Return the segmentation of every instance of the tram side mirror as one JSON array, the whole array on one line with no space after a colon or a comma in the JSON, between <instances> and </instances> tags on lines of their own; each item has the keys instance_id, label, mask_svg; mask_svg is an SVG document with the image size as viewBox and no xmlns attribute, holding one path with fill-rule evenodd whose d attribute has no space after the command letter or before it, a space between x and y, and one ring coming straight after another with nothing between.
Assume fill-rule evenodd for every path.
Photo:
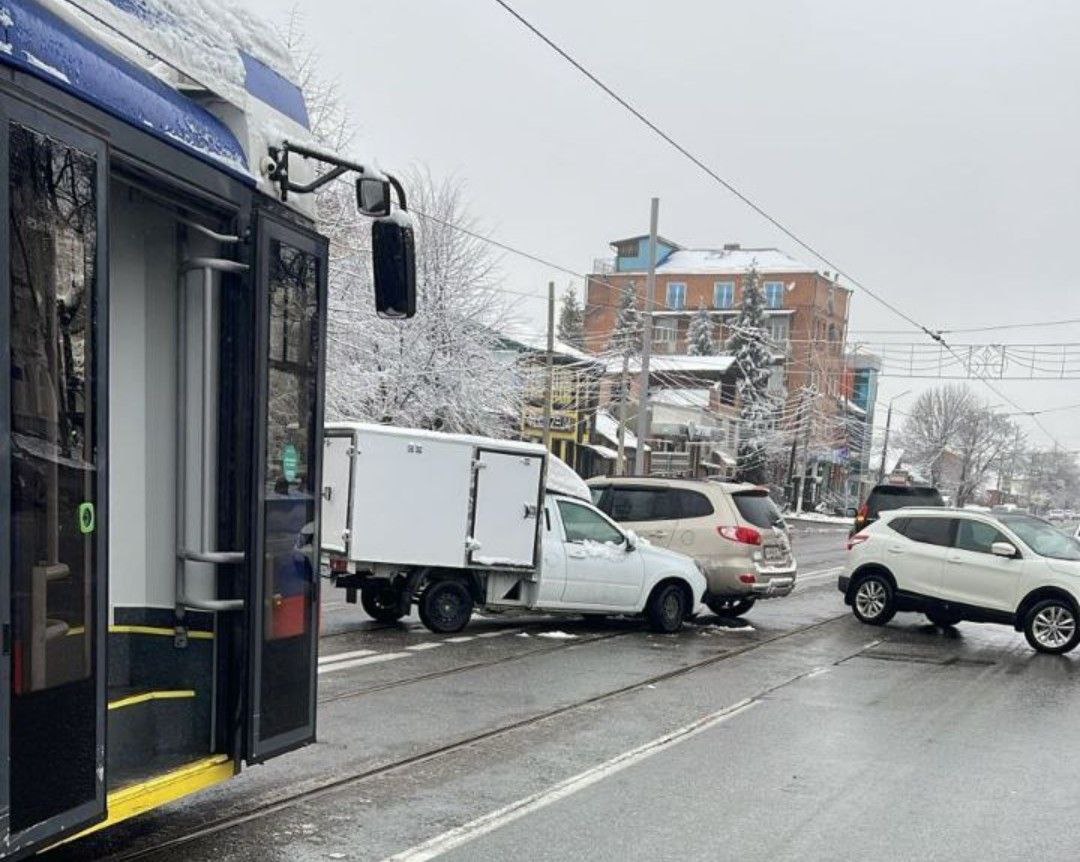
<instances>
[{"instance_id":1,"label":"tram side mirror","mask_svg":"<svg viewBox=\"0 0 1080 862\"><path fill-rule=\"evenodd\" d=\"M378 218L390 215L391 199L390 183L384 180L360 177L356 181L357 206L360 212L366 216Z\"/></svg>"},{"instance_id":2,"label":"tram side mirror","mask_svg":"<svg viewBox=\"0 0 1080 862\"><path fill-rule=\"evenodd\" d=\"M376 310L379 316L394 319L407 319L414 316L416 309L415 245L413 228L396 217L377 220L372 224L372 243Z\"/></svg>"}]
</instances>

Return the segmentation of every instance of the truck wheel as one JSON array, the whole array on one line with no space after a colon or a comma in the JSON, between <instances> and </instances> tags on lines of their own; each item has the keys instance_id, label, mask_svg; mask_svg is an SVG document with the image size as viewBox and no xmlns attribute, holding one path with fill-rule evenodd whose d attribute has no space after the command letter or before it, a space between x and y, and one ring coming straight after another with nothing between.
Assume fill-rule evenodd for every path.
<instances>
[{"instance_id":1,"label":"truck wheel","mask_svg":"<svg viewBox=\"0 0 1080 862\"><path fill-rule=\"evenodd\" d=\"M473 608L473 600L467 588L458 581L448 580L434 582L425 588L419 600L419 615L423 624L432 631L438 633L455 633L461 631L469 621Z\"/></svg>"},{"instance_id":2,"label":"truck wheel","mask_svg":"<svg viewBox=\"0 0 1080 862\"><path fill-rule=\"evenodd\" d=\"M383 623L395 623L404 616L406 612L401 608L400 594L387 583L383 583L363 588L361 592L361 604L365 612L376 621Z\"/></svg>"},{"instance_id":3,"label":"truck wheel","mask_svg":"<svg viewBox=\"0 0 1080 862\"><path fill-rule=\"evenodd\" d=\"M734 598L710 598L705 602L712 612L718 616L725 617L738 617L742 616L751 610L755 603L755 598L738 599Z\"/></svg>"},{"instance_id":4,"label":"truck wheel","mask_svg":"<svg viewBox=\"0 0 1080 862\"><path fill-rule=\"evenodd\" d=\"M676 584L668 584L656 590L650 597L646 607L645 615L651 629L663 633L675 633L681 629L687 612L687 603L683 589Z\"/></svg>"}]
</instances>

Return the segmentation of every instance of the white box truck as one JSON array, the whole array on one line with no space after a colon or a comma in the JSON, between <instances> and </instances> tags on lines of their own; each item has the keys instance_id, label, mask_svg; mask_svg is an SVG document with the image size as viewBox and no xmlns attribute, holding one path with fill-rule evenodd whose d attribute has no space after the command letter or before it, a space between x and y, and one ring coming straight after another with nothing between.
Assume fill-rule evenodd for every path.
<instances>
[{"instance_id":1,"label":"white box truck","mask_svg":"<svg viewBox=\"0 0 1080 862\"><path fill-rule=\"evenodd\" d=\"M706 583L690 557L650 546L618 526L591 505L588 489L572 471L536 444L363 423L335 423L326 425L320 535L322 555L332 580L377 620L393 623L417 605L422 622L435 632L454 632L466 626L474 607L593 614L643 614L655 629L674 632L698 606Z\"/></svg>"}]
</instances>

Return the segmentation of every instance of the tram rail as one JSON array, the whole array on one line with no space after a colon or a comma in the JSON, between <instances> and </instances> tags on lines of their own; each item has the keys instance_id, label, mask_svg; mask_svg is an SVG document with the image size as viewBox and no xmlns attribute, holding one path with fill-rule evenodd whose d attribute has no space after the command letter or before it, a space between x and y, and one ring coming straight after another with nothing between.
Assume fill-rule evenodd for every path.
<instances>
[{"instance_id":1,"label":"tram rail","mask_svg":"<svg viewBox=\"0 0 1080 862\"><path fill-rule=\"evenodd\" d=\"M453 754L481 742L506 736L522 729L677 678L823 627L847 617L846 612L800 626L646 678L477 733L456 740L398 760L327 779L239 813L225 816L190 831L147 846L111 854L101 858L117 862L152 858L155 854L183 847L201 839L361 783ZM771 686L764 693L779 687ZM865 646L853 654L866 650Z\"/></svg>"}]
</instances>

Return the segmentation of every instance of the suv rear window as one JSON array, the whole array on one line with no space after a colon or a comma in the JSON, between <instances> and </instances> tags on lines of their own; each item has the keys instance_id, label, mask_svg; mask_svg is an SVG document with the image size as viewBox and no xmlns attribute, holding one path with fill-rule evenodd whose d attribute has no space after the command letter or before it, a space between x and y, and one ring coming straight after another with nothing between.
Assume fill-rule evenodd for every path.
<instances>
[{"instance_id":1,"label":"suv rear window","mask_svg":"<svg viewBox=\"0 0 1080 862\"><path fill-rule=\"evenodd\" d=\"M878 486L871 491L867 501L868 512L870 517L876 517L882 512L905 507L911 507L944 506L944 502L936 488L928 487L894 486Z\"/></svg>"},{"instance_id":2,"label":"suv rear window","mask_svg":"<svg viewBox=\"0 0 1080 862\"><path fill-rule=\"evenodd\" d=\"M672 492L676 498L676 516L683 519L706 517L714 514L713 505L705 495L691 490L679 489Z\"/></svg>"},{"instance_id":3,"label":"suv rear window","mask_svg":"<svg viewBox=\"0 0 1080 862\"><path fill-rule=\"evenodd\" d=\"M757 527L765 529L771 527L777 522L775 506L770 499L767 491L759 490L741 491L732 493L732 498L740 515L743 519Z\"/></svg>"}]
</instances>

